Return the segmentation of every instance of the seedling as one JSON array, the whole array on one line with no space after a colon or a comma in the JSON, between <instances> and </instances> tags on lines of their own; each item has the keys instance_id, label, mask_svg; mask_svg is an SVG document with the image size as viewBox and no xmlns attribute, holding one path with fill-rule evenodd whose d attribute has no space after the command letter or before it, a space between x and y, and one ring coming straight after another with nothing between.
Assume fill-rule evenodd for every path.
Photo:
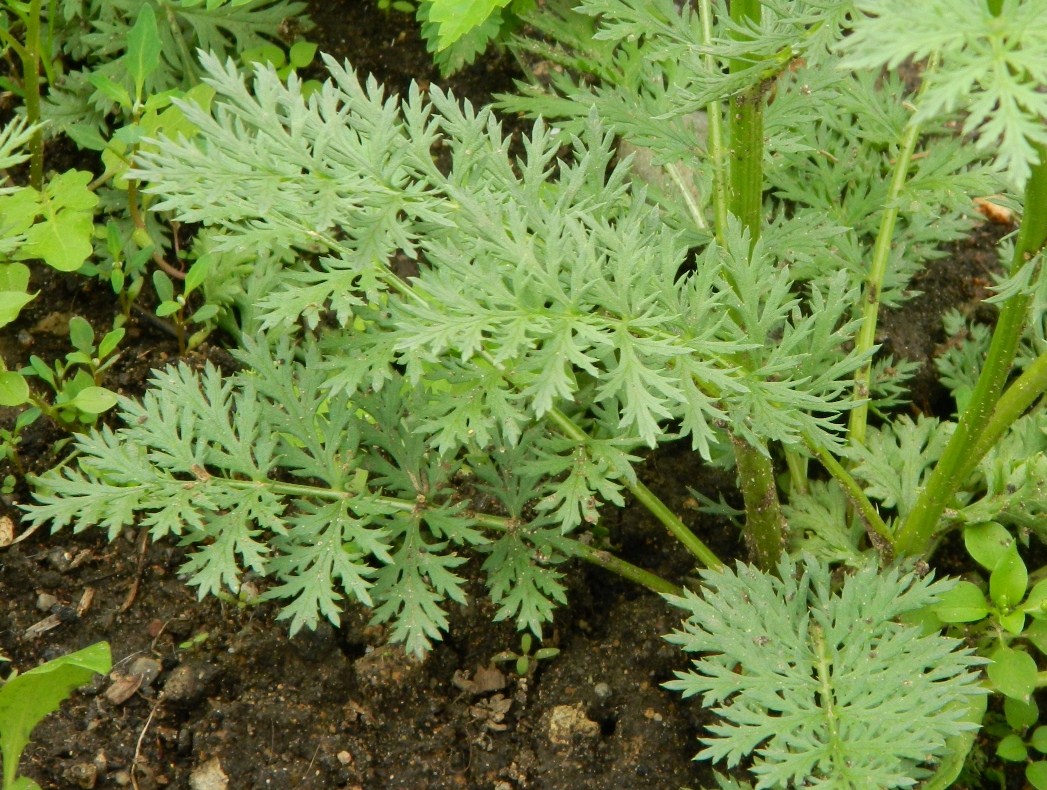
<instances>
[{"instance_id":1,"label":"seedling","mask_svg":"<svg viewBox=\"0 0 1047 790\"><path fill-rule=\"evenodd\" d=\"M553 658L561 651L557 648L539 648L532 653L534 640L530 633L521 634L519 653L508 650L499 653L492 658L493 663L515 662L515 672L522 677L529 675L537 666L537 662Z\"/></svg>"}]
</instances>

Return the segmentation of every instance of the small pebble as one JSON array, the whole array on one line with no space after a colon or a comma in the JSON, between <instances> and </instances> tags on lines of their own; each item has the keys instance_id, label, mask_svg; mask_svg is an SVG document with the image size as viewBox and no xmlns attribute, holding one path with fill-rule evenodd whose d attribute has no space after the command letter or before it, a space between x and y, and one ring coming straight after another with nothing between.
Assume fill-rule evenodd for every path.
<instances>
[{"instance_id":1,"label":"small pebble","mask_svg":"<svg viewBox=\"0 0 1047 790\"><path fill-rule=\"evenodd\" d=\"M605 682L600 682L594 685L593 691L598 698L603 699L609 698L612 692L610 686Z\"/></svg>"},{"instance_id":2,"label":"small pebble","mask_svg":"<svg viewBox=\"0 0 1047 790\"><path fill-rule=\"evenodd\" d=\"M58 603L57 597L48 593L40 593L37 598L36 605L37 609L41 611L48 612Z\"/></svg>"},{"instance_id":3,"label":"small pebble","mask_svg":"<svg viewBox=\"0 0 1047 790\"><path fill-rule=\"evenodd\" d=\"M227 790L229 783L228 777L222 769L219 758L215 757L193 770L189 779L190 790Z\"/></svg>"}]
</instances>

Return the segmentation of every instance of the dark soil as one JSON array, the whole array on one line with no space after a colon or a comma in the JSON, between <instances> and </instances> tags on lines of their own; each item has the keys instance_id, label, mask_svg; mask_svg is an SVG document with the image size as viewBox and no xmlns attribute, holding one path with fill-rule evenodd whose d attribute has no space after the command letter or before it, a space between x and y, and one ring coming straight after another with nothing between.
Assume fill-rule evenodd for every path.
<instances>
[{"instance_id":1,"label":"dark soil","mask_svg":"<svg viewBox=\"0 0 1047 790\"><path fill-rule=\"evenodd\" d=\"M114 672L78 693L36 731L21 768L45 788L309 788L541 790L698 787L712 783L705 765L692 762L703 723L701 706L659 688L686 660L660 637L675 628L675 616L660 599L596 569L567 565L571 607L561 610L545 643L561 653L520 678L508 663L492 670L491 657L519 645L512 627L495 623L477 580L471 605L455 610L449 636L422 664L410 660L358 611L347 612L341 628L323 627L291 638L271 607L197 599L177 576L184 552L170 541L152 544L131 533L108 545L101 534L39 533L0 552L0 649L22 670L103 639L112 645ZM924 294L884 321L884 340L894 354L925 363L913 402L918 409L942 405L930 362L943 337L938 316L948 307L967 305L983 295L993 234L985 232L934 265L916 285ZM403 91L410 80L439 81L411 18L380 12L370 0L313 3L320 48ZM14 364L64 338L49 338L50 326L65 327L69 314L86 314L96 327L108 326L114 309L103 288L64 277L45 283L5 355ZM696 468L688 448L667 447L649 460L642 473L648 485L690 518L693 528L724 557L739 556L742 548L730 527L686 508L686 487L703 475L730 496L730 476ZM607 527L626 558L678 581L692 569L686 555L639 510L609 511ZM108 385L127 392L141 391L148 371L177 355L172 338L140 321ZM455 92L480 104L493 92L509 89L515 72L510 58L494 55L452 81ZM39 470L55 462L56 433L42 426L29 434L22 450ZM133 672L147 674L138 690L123 700L113 682ZM16 522L23 491L5 499L5 513ZM54 628L34 634L32 627L54 614ZM479 580L477 566L464 572Z\"/></svg>"}]
</instances>

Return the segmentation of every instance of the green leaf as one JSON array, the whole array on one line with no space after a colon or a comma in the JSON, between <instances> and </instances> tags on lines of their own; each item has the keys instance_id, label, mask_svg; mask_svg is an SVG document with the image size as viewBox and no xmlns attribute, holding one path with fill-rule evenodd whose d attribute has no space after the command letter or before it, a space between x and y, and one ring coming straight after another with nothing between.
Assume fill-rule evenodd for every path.
<instances>
[{"instance_id":1,"label":"green leaf","mask_svg":"<svg viewBox=\"0 0 1047 790\"><path fill-rule=\"evenodd\" d=\"M1047 754L1047 726L1038 726L1033 732L1030 738L1029 742L1032 747L1041 753Z\"/></svg>"},{"instance_id":2,"label":"green leaf","mask_svg":"<svg viewBox=\"0 0 1047 790\"><path fill-rule=\"evenodd\" d=\"M1003 760L1014 762L1021 762L1027 759L1028 753L1024 743L1019 735L1012 733L1004 737L997 746L996 753Z\"/></svg>"},{"instance_id":3,"label":"green leaf","mask_svg":"<svg viewBox=\"0 0 1047 790\"><path fill-rule=\"evenodd\" d=\"M1026 620L1026 615L1021 610L1017 610L1001 615L999 619L1000 626L1009 633L1016 636L1022 633Z\"/></svg>"},{"instance_id":4,"label":"green leaf","mask_svg":"<svg viewBox=\"0 0 1047 790\"><path fill-rule=\"evenodd\" d=\"M0 291L0 327L7 325L16 319L24 306L35 298L35 294L29 294L24 291L12 290L14 291Z\"/></svg>"},{"instance_id":5,"label":"green leaf","mask_svg":"<svg viewBox=\"0 0 1047 790\"><path fill-rule=\"evenodd\" d=\"M1022 610L1034 617L1047 617L1047 579L1041 579L1033 587L1022 606Z\"/></svg>"},{"instance_id":6,"label":"green leaf","mask_svg":"<svg viewBox=\"0 0 1047 790\"><path fill-rule=\"evenodd\" d=\"M183 286L183 294L187 297L197 289L206 279L213 260L213 255L203 255L196 260L189 269L186 274Z\"/></svg>"},{"instance_id":7,"label":"green leaf","mask_svg":"<svg viewBox=\"0 0 1047 790\"><path fill-rule=\"evenodd\" d=\"M989 588L991 600L999 607L1008 610L1019 605L1025 596L1028 580L1028 573L1026 567L1019 554L1016 546L1012 546L1010 550L998 563L990 576Z\"/></svg>"},{"instance_id":8,"label":"green leaf","mask_svg":"<svg viewBox=\"0 0 1047 790\"><path fill-rule=\"evenodd\" d=\"M317 49L317 44L307 41L298 41L291 46L288 53L288 58L290 65L297 69L303 68L309 65L315 56Z\"/></svg>"},{"instance_id":9,"label":"green leaf","mask_svg":"<svg viewBox=\"0 0 1047 790\"><path fill-rule=\"evenodd\" d=\"M98 349L98 355L100 359L106 359L111 355L125 335L126 331L122 326L107 332L99 344Z\"/></svg>"},{"instance_id":10,"label":"green leaf","mask_svg":"<svg viewBox=\"0 0 1047 790\"><path fill-rule=\"evenodd\" d=\"M87 74L87 81L99 92L125 110L130 111L134 106L130 95L126 88L104 74L97 72Z\"/></svg>"},{"instance_id":11,"label":"green leaf","mask_svg":"<svg viewBox=\"0 0 1047 790\"><path fill-rule=\"evenodd\" d=\"M1032 786L1038 790L1047 790L1047 762L1043 761L1037 761L1029 764L1026 768L1026 778Z\"/></svg>"},{"instance_id":12,"label":"green leaf","mask_svg":"<svg viewBox=\"0 0 1047 790\"><path fill-rule=\"evenodd\" d=\"M140 8L134 25L128 35L127 42L127 50L124 56L125 67L135 83L136 101L140 101L146 79L155 71L159 64L162 46L158 32L156 16L150 3L144 3Z\"/></svg>"},{"instance_id":13,"label":"green leaf","mask_svg":"<svg viewBox=\"0 0 1047 790\"><path fill-rule=\"evenodd\" d=\"M76 271L92 253L93 224L91 215L76 211L63 211L46 221L35 225L26 232L27 243L19 253L18 258L41 258L46 263L59 271L66 272Z\"/></svg>"},{"instance_id":14,"label":"green leaf","mask_svg":"<svg viewBox=\"0 0 1047 790\"><path fill-rule=\"evenodd\" d=\"M1026 702L1036 687L1037 673L1036 663L1027 652L1006 646L1000 646L990 655L991 663L986 667L986 672L994 687L1002 694Z\"/></svg>"},{"instance_id":15,"label":"green leaf","mask_svg":"<svg viewBox=\"0 0 1047 790\"><path fill-rule=\"evenodd\" d=\"M174 300L174 287L170 277L165 273L159 270L155 270L152 276L153 283L158 299L162 302L170 302Z\"/></svg>"},{"instance_id":16,"label":"green leaf","mask_svg":"<svg viewBox=\"0 0 1047 790\"><path fill-rule=\"evenodd\" d=\"M79 316L73 316L69 322L69 335L71 344L77 349L85 354L89 354L94 351L94 344L95 334L93 328L87 320Z\"/></svg>"},{"instance_id":17,"label":"green leaf","mask_svg":"<svg viewBox=\"0 0 1047 790\"><path fill-rule=\"evenodd\" d=\"M36 295L27 293L30 271L26 266L20 263L2 263L0 267L0 328L16 319L21 310Z\"/></svg>"},{"instance_id":18,"label":"green leaf","mask_svg":"<svg viewBox=\"0 0 1047 790\"><path fill-rule=\"evenodd\" d=\"M960 581L953 588L942 595L940 602L933 607L933 611L943 623L958 623L975 622L986 617L989 612L989 606L981 589L975 584L965 581Z\"/></svg>"},{"instance_id":19,"label":"green leaf","mask_svg":"<svg viewBox=\"0 0 1047 790\"><path fill-rule=\"evenodd\" d=\"M1039 720L1039 710L1035 700L1023 701L1008 697L1004 697L1004 710L1006 721L1011 728L1017 731L1021 731L1034 724Z\"/></svg>"},{"instance_id":20,"label":"green leaf","mask_svg":"<svg viewBox=\"0 0 1047 790\"><path fill-rule=\"evenodd\" d=\"M14 781L21 754L29 740L31 732L44 717L58 708L74 689L91 681L95 674L106 674L112 666L108 643L102 642L56 659L14 677L0 687L0 751L3 757L4 785L11 785Z\"/></svg>"},{"instance_id":21,"label":"green leaf","mask_svg":"<svg viewBox=\"0 0 1047 790\"><path fill-rule=\"evenodd\" d=\"M78 392L74 398L68 404L87 414L100 414L112 408L118 401L118 396L113 392L105 388L96 386L88 386Z\"/></svg>"},{"instance_id":22,"label":"green leaf","mask_svg":"<svg viewBox=\"0 0 1047 790\"><path fill-rule=\"evenodd\" d=\"M994 570L999 562L1013 549L1015 542L1013 535L1002 525L994 522L966 526L963 531L965 547L972 558L990 572Z\"/></svg>"},{"instance_id":23,"label":"green leaf","mask_svg":"<svg viewBox=\"0 0 1047 790\"><path fill-rule=\"evenodd\" d=\"M483 24L495 10L505 7L511 0L430 0L423 5L424 12L430 22L438 26L437 50L444 50L464 35Z\"/></svg>"},{"instance_id":24,"label":"green leaf","mask_svg":"<svg viewBox=\"0 0 1047 790\"><path fill-rule=\"evenodd\" d=\"M716 713L718 721L710 725L699 759L725 760L733 768L742 758L751 759L761 788L799 786L813 775L838 776L844 771L862 777L861 787L906 787L916 766L933 754L942 754L944 739L973 731L978 725L967 718L970 703L982 693L975 667L981 663L956 641L937 634L922 636L917 629L894 622L896 617L932 603L948 586L891 569L881 573L870 565L833 586L828 566L806 559L801 574L785 559L774 576L740 564L736 571L702 571L703 591L668 599L688 613L683 626L667 638L692 654L692 669L664 685L686 696L701 695L702 705Z\"/></svg>"},{"instance_id":25,"label":"green leaf","mask_svg":"<svg viewBox=\"0 0 1047 790\"><path fill-rule=\"evenodd\" d=\"M22 374L12 371L1 371L0 376L0 406L9 407L15 407L23 405L28 402L30 394L29 386Z\"/></svg>"}]
</instances>

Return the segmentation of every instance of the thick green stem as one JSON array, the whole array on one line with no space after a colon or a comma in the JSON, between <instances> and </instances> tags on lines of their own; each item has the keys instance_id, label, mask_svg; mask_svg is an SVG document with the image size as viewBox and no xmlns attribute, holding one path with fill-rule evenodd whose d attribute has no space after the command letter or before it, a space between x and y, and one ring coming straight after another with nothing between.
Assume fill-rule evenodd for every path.
<instances>
[{"instance_id":1,"label":"thick green stem","mask_svg":"<svg viewBox=\"0 0 1047 790\"><path fill-rule=\"evenodd\" d=\"M1047 391L1047 351L1031 363L1019 378L1011 384L1001 397L981 434L971 450L959 476L964 480L974 469L978 463L1007 429L1031 407L1033 403Z\"/></svg>"},{"instance_id":2,"label":"thick green stem","mask_svg":"<svg viewBox=\"0 0 1047 790\"><path fill-rule=\"evenodd\" d=\"M989 449L981 440L998 408L998 401L1003 401L1012 415L1015 405L999 396L1010 373L1027 317L1032 294L1026 289L1008 299L1001 310L992 338L986 360L973 393L941 458L931 475L924 490L898 532L895 547L899 554L923 554L935 536L941 514L964 480L963 471L972 469L981 456L975 454L976 449L983 454ZM1039 164L1034 166L1025 190L1023 222L1016 241L1010 269L1010 276L1016 276L1024 266L1036 264L1031 261L1047 242L1047 149L1038 145Z\"/></svg>"},{"instance_id":3,"label":"thick green stem","mask_svg":"<svg viewBox=\"0 0 1047 790\"><path fill-rule=\"evenodd\" d=\"M774 469L770 458L762 453L755 447L739 437L731 435L737 469L738 481L743 497L746 512L745 539L753 559L761 569L772 570L785 547L785 520L782 514L777 492Z\"/></svg>"},{"instance_id":4,"label":"thick green stem","mask_svg":"<svg viewBox=\"0 0 1047 790\"><path fill-rule=\"evenodd\" d=\"M865 286L862 301L862 322L855 344L855 353L867 353L872 349L875 342L881 291L886 274L899 210L899 198L906 181L921 128L915 121L911 121L905 133L892 176ZM850 442L859 445L864 445L866 435L871 373L871 360L856 370L854 378L854 397L856 404L850 413L848 436Z\"/></svg>"},{"instance_id":5,"label":"thick green stem","mask_svg":"<svg viewBox=\"0 0 1047 790\"><path fill-rule=\"evenodd\" d=\"M730 104L729 189L729 212L737 217L750 234L750 243L754 246L761 233L763 186L763 86L757 85L732 98ZM784 546L785 521L781 512L772 460L764 447L758 447L732 434L732 441L738 472L738 479L746 509L745 538L757 564L766 570L773 569ZM736 22L759 22L761 14L760 0L733 0L730 7L731 18ZM729 64L732 71L746 68L748 64L742 60Z\"/></svg>"}]
</instances>

